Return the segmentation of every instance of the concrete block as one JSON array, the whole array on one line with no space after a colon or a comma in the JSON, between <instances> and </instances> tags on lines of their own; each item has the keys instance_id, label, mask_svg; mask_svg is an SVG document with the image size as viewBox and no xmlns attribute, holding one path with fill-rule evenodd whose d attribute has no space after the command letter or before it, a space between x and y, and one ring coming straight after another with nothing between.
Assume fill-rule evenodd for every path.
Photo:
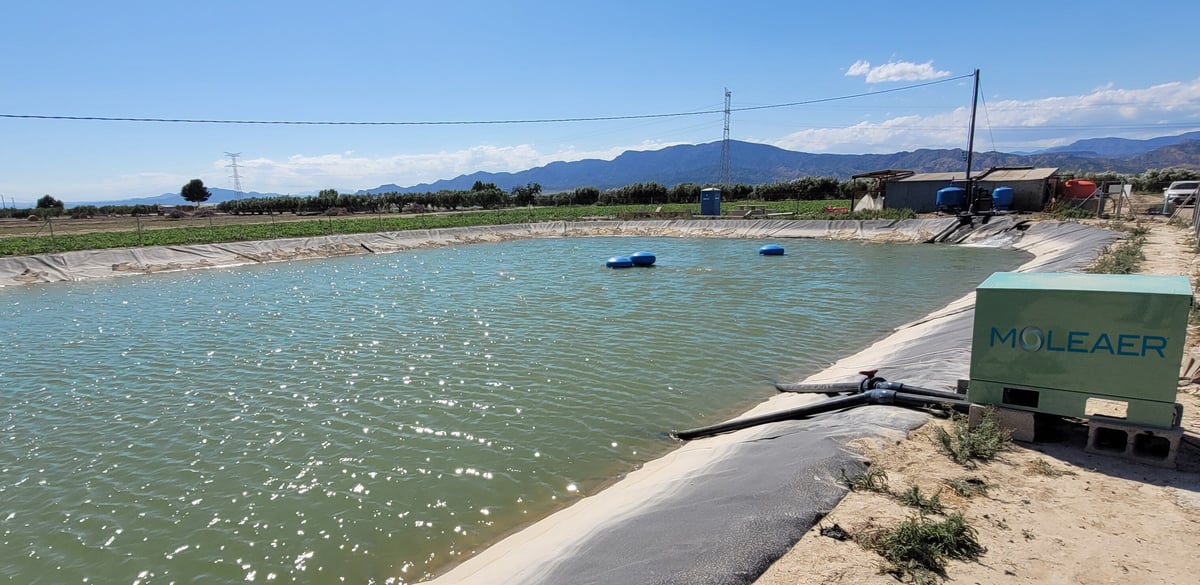
<instances>
[{"instance_id":1,"label":"concrete block","mask_svg":"<svg viewBox=\"0 0 1200 585\"><path fill-rule=\"evenodd\" d=\"M968 419L968 426L973 429L979 425L982 420L983 412L990 407L995 410L1001 427L1009 430L1013 440L1024 442L1034 442L1036 434L1036 416L1034 412L991 406L971 404L969 408Z\"/></svg>"},{"instance_id":2,"label":"concrete block","mask_svg":"<svg viewBox=\"0 0 1200 585\"><path fill-rule=\"evenodd\" d=\"M1117 456L1148 465L1170 468L1176 468L1176 460L1183 433L1183 428L1163 429L1129 424L1124 422L1092 417L1088 422L1088 440L1085 450L1090 453Z\"/></svg>"}]
</instances>

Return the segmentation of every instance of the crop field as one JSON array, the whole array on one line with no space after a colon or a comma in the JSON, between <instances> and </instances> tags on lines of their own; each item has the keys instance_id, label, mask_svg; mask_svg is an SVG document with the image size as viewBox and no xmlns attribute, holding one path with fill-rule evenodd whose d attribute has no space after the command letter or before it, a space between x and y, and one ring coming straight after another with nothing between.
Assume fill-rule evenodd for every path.
<instances>
[{"instance_id":1,"label":"crop field","mask_svg":"<svg viewBox=\"0 0 1200 585\"><path fill-rule=\"evenodd\" d=\"M145 246L182 245L329 235L522 223L616 219L621 216L652 217L656 214L698 213L698 205L690 204L659 205L531 207L416 214L358 214L343 216L290 215L219 215L176 219L155 215L30 221L15 219L0 219L0 256L27 255L82 250ZM863 219L869 217L906 217L902 211L886 210L869 216L857 213L832 215L824 212L826 206L842 207L850 205L848 200L725 203L721 206L724 214L732 213L738 205L763 205L768 213L787 213L796 218L811 219Z\"/></svg>"}]
</instances>

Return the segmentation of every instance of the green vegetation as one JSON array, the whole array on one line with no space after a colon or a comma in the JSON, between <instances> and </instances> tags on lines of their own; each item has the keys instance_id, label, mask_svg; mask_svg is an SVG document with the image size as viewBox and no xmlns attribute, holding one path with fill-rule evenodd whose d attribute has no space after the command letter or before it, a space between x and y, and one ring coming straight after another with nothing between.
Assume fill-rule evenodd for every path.
<instances>
[{"instance_id":1,"label":"green vegetation","mask_svg":"<svg viewBox=\"0 0 1200 585\"><path fill-rule=\"evenodd\" d=\"M66 205L61 201L47 194L37 200L36 204L36 208L40 210L43 209L50 209L54 208L61 209Z\"/></svg>"},{"instance_id":2,"label":"green vegetation","mask_svg":"<svg viewBox=\"0 0 1200 585\"><path fill-rule=\"evenodd\" d=\"M1149 232L1148 228L1137 226L1128 229L1129 235L1115 246L1106 249L1086 272L1097 274L1129 274L1136 273L1145 259L1143 250L1146 240L1146 236Z\"/></svg>"},{"instance_id":3,"label":"green vegetation","mask_svg":"<svg viewBox=\"0 0 1200 585\"><path fill-rule=\"evenodd\" d=\"M977 540L977 531L968 524L960 512L948 513L941 499L941 489L930 495L914 484L898 494L889 489L886 471L869 465L862 473L850 476L842 469L840 481L854 491L871 491L891 496L898 502L916 510L917 514L890 528L876 530L853 537L861 546L880 555L886 562L880 569L881 573L891 574L899 580L922 584L938 583L938 577L945 577L946 562L951 559L970 561L978 559L986 550ZM990 409L985 412L980 424L974 429L967 428L966 418L960 415L954 418L954 435L940 429L939 443L960 463L992 458L1002 449L1008 447L1008 433L999 427L997 414ZM973 477L963 477L943 482L962 497L985 495L988 487L983 480Z\"/></svg>"},{"instance_id":4,"label":"green vegetation","mask_svg":"<svg viewBox=\"0 0 1200 585\"><path fill-rule=\"evenodd\" d=\"M978 559L986 550L978 541L976 530L967 524L961 514L953 513L940 520L934 520L923 516L910 518L890 529L868 535L859 541L865 547L876 552L890 563L881 570L902 579L906 577L919 584L937 583L936 576L944 574L947 559L970 561Z\"/></svg>"},{"instance_id":5,"label":"green vegetation","mask_svg":"<svg viewBox=\"0 0 1200 585\"><path fill-rule=\"evenodd\" d=\"M1002 451L1012 446L1010 432L1000 425L998 416L993 408L986 408L977 426L973 429L969 427L967 417L960 414L953 415L951 420L952 432L948 432L939 426L936 431L936 437L939 447L955 462L965 466L974 466L976 461L988 461L993 459Z\"/></svg>"},{"instance_id":6,"label":"green vegetation","mask_svg":"<svg viewBox=\"0 0 1200 585\"><path fill-rule=\"evenodd\" d=\"M1200 171L1186 168L1163 168L1161 169L1149 169L1141 173L1129 174L1123 174L1111 172L1097 173L1074 173L1070 171L1061 171L1067 175L1073 175L1077 177L1094 181L1098 184L1104 182L1118 182L1131 184L1135 192L1159 192L1168 186L1171 182L1200 179Z\"/></svg>"},{"instance_id":7,"label":"green vegetation","mask_svg":"<svg viewBox=\"0 0 1200 585\"><path fill-rule=\"evenodd\" d=\"M614 219L623 214L638 216L694 213L698 211L698 203L651 205L585 205L550 207L512 207L503 209L424 214L382 215L359 214L346 217L319 217L297 221L276 221L264 219L264 223L235 225L221 224L219 220L208 225L74 234L54 233L53 226L37 235L0 238L0 255L24 255L93 249L163 245L182 245L347 234L557 221L576 221L592 219ZM768 213L790 213L795 218L814 219L832 217L823 211L826 206L849 206L849 200L819 200L815 201L753 201L722 203L722 209L732 211L737 204L765 205ZM876 214L842 214L835 217L873 217L894 218L908 210L885 210ZM91 217L90 213L78 217Z\"/></svg>"},{"instance_id":8,"label":"green vegetation","mask_svg":"<svg viewBox=\"0 0 1200 585\"><path fill-rule=\"evenodd\" d=\"M922 515L931 514L942 514L944 511L944 506L941 501L940 496L940 490L931 496L923 494L918 485L912 485L909 489L897 496L898 502L915 509Z\"/></svg>"},{"instance_id":9,"label":"green vegetation","mask_svg":"<svg viewBox=\"0 0 1200 585\"><path fill-rule=\"evenodd\" d=\"M1052 210L1050 214L1054 219L1065 220L1091 219L1096 217L1096 212L1092 210L1088 210L1081 207L1064 207Z\"/></svg>"},{"instance_id":10,"label":"green vegetation","mask_svg":"<svg viewBox=\"0 0 1200 585\"><path fill-rule=\"evenodd\" d=\"M967 476L945 480L942 482L959 496L967 498L977 496L986 496L989 487L987 483L981 479L976 477Z\"/></svg>"},{"instance_id":11,"label":"green vegetation","mask_svg":"<svg viewBox=\"0 0 1200 585\"><path fill-rule=\"evenodd\" d=\"M180 194L185 201L197 204L206 201L210 198L211 194L200 179L192 179L181 188Z\"/></svg>"},{"instance_id":12,"label":"green vegetation","mask_svg":"<svg viewBox=\"0 0 1200 585\"><path fill-rule=\"evenodd\" d=\"M852 476L847 475L845 469L841 469L841 482L847 486L851 491L869 491L881 493L890 493L888 484L887 475L885 471L876 467L872 467L868 466L863 472Z\"/></svg>"},{"instance_id":13,"label":"green vegetation","mask_svg":"<svg viewBox=\"0 0 1200 585\"><path fill-rule=\"evenodd\" d=\"M801 219L834 220L859 220L882 219L895 220L916 218L917 214L910 209L884 209L876 211L858 211L846 213L810 212L805 214Z\"/></svg>"},{"instance_id":14,"label":"green vegetation","mask_svg":"<svg viewBox=\"0 0 1200 585\"><path fill-rule=\"evenodd\" d=\"M1078 475L1073 470L1056 468L1044 459L1038 459L1027 464L1029 471L1035 474L1051 477L1057 477L1067 475Z\"/></svg>"}]
</instances>

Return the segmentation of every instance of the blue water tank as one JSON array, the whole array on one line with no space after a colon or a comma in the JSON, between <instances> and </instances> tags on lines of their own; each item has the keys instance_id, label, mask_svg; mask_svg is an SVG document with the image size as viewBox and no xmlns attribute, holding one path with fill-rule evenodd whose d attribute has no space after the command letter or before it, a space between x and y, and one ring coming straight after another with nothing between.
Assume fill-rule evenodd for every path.
<instances>
[{"instance_id":1,"label":"blue water tank","mask_svg":"<svg viewBox=\"0 0 1200 585\"><path fill-rule=\"evenodd\" d=\"M758 253L761 255L784 255L784 248L776 244L768 244L759 248Z\"/></svg>"},{"instance_id":2,"label":"blue water tank","mask_svg":"<svg viewBox=\"0 0 1200 585\"><path fill-rule=\"evenodd\" d=\"M607 259L606 266L610 268L625 268L632 267L634 264L630 258L625 256L614 256Z\"/></svg>"},{"instance_id":3,"label":"blue water tank","mask_svg":"<svg viewBox=\"0 0 1200 585\"><path fill-rule=\"evenodd\" d=\"M936 198L936 205L938 209L964 209L966 201L966 189L959 187L947 187L937 191Z\"/></svg>"},{"instance_id":4,"label":"blue water tank","mask_svg":"<svg viewBox=\"0 0 1200 585\"><path fill-rule=\"evenodd\" d=\"M630 255L630 259L635 266L650 266L654 264L656 260L656 256L652 252L646 251L637 251Z\"/></svg>"},{"instance_id":5,"label":"blue water tank","mask_svg":"<svg viewBox=\"0 0 1200 585\"><path fill-rule=\"evenodd\" d=\"M993 209L999 211L1007 211L1012 204L1013 200L1013 188L1001 186L994 189L992 195Z\"/></svg>"},{"instance_id":6,"label":"blue water tank","mask_svg":"<svg viewBox=\"0 0 1200 585\"><path fill-rule=\"evenodd\" d=\"M721 215L721 210L720 206L721 200L721 190L718 188L707 188L701 190L701 205L700 214L707 216L717 216Z\"/></svg>"}]
</instances>

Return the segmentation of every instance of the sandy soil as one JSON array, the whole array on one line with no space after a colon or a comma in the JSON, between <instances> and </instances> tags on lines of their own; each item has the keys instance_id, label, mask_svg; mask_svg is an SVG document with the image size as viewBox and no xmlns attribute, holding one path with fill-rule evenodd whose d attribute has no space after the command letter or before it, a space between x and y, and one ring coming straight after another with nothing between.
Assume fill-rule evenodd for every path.
<instances>
[{"instance_id":1,"label":"sandy soil","mask_svg":"<svg viewBox=\"0 0 1200 585\"><path fill-rule=\"evenodd\" d=\"M1017 443L996 461L970 469L954 464L935 447L934 428L950 426L946 420L934 420L895 444L857 443L871 464L886 471L889 487L898 492L917 484L927 495L939 491L949 510L961 512L978 533L978 539L988 550L978 562L949 562L945 576L946 582L987 584L1018 583L1106 584L1111 583L1196 583L1200 562L1195 543L1200 542L1200 387L1191 378L1198 367L1186 356L1177 400L1184 405L1184 439L1178 455L1178 469L1163 469L1111 456L1085 453L1086 431L1079 425L1068 425L1055 442ZM820 535L820 529L837 525L853 536L892 526L913 513L886 496L869 492L852 492L756 582L760 585L786 585L839 583L896 583L894 576L879 573L884 560L851 540L840 541ZM1189 229L1168 224L1165 218L1141 217L1138 221L1151 229L1146 246L1143 273L1200 276L1200 266ZM976 478L990 486L986 495L962 498L943 486L944 479ZM1196 353L1197 327L1190 327L1188 347Z\"/></svg>"}]
</instances>

